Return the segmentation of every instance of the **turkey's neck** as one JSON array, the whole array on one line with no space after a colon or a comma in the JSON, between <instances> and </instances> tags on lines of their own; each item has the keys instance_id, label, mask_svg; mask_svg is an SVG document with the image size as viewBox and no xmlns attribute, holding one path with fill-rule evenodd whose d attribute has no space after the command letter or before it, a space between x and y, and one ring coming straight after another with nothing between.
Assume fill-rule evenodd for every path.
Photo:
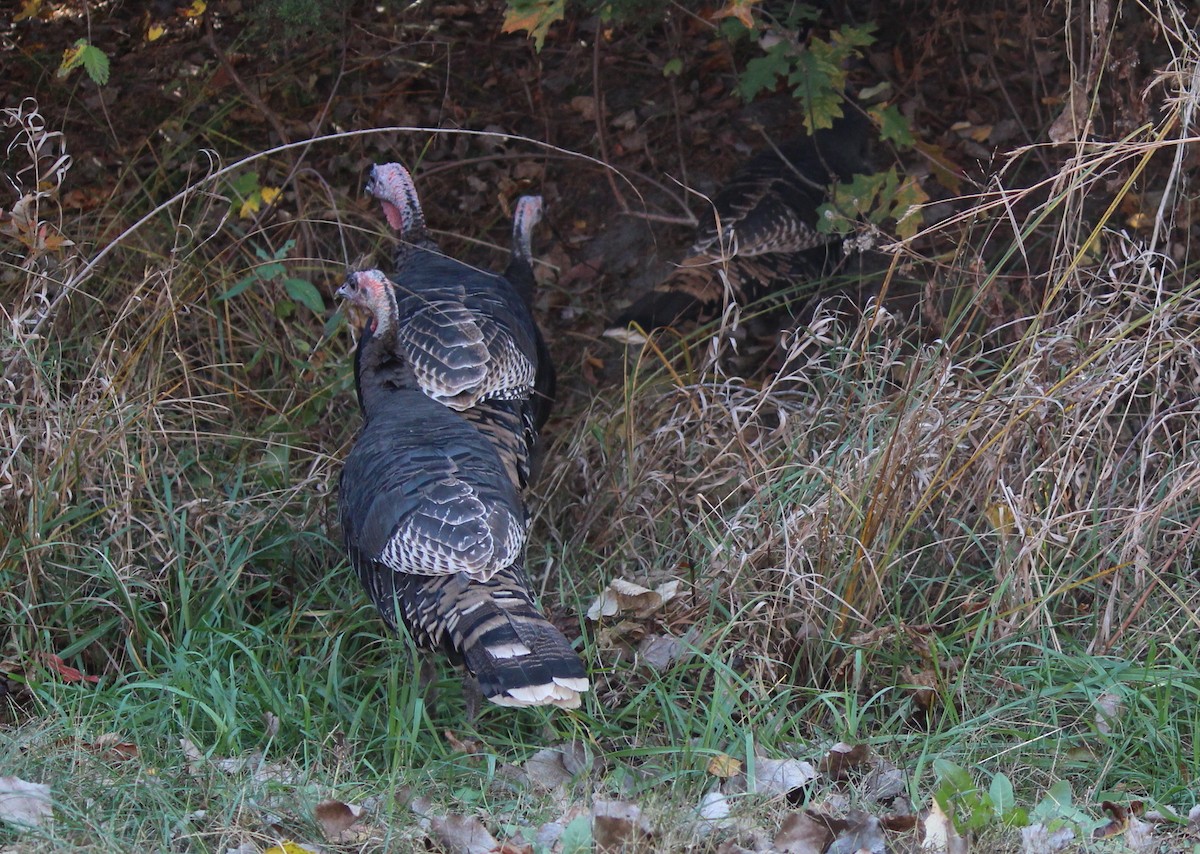
<instances>
[{"instance_id":1,"label":"turkey's neck","mask_svg":"<svg viewBox=\"0 0 1200 854\"><path fill-rule=\"evenodd\" d=\"M362 337L356 364L356 382L359 400L364 416L368 418L383 405L390 393L396 390L415 387L415 380L411 368L401 357L397 343L397 325L393 322L386 322L382 325L377 325Z\"/></svg>"}]
</instances>

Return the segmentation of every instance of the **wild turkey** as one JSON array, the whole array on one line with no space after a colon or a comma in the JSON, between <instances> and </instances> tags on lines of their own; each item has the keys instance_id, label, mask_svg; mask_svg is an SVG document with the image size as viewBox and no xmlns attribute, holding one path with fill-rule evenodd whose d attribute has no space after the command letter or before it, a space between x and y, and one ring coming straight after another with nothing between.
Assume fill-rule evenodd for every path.
<instances>
[{"instance_id":1,"label":"wild turkey","mask_svg":"<svg viewBox=\"0 0 1200 854\"><path fill-rule=\"evenodd\" d=\"M353 568L386 623L394 630L398 617L421 647L444 650L455 663L463 662L486 698L499 705L576 707L589 684L581 662L563 635L545 620L532 601L522 565L527 523L519 492L490 440L463 416L427 397L401 354L397 334L401 328L394 290L386 277L354 275L339 290L339 294L370 313L356 356L356 374L365 423L342 467L339 502L344 541Z\"/></svg>"},{"instance_id":2,"label":"wild turkey","mask_svg":"<svg viewBox=\"0 0 1200 854\"><path fill-rule=\"evenodd\" d=\"M416 282L429 282L423 275L431 269L460 285L478 301L466 306L511 327L517 320L520 334L512 336L523 348L531 335L533 350L522 349L522 354L534 364L532 413L535 434L540 431L549 415L555 394L556 378L551 356L532 314L536 283L532 263L531 235L542 216L541 196L522 196L515 206L509 263L500 279L508 284L507 288L498 287L495 277L445 257L428 231L420 199L410 173L399 162L374 165L366 187L367 192L379 200L386 218L399 239L394 258L394 275L399 287L408 287L432 298L434 293ZM525 395L512 393L484 395L477 398L496 397L519 399ZM514 293L520 305L512 300ZM457 272L449 265L457 265Z\"/></svg>"},{"instance_id":3,"label":"wild turkey","mask_svg":"<svg viewBox=\"0 0 1200 854\"><path fill-rule=\"evenodd\" d=\"M354 279L371 279L375 285L392 287L398 306L396 346L411 369L419 388L434 400L460 412L490 398L526 400L532 393L537 373L537 330L505 279L482 272L444 256L424 250L416 250L395 282L377 269L352 273Z\"/></svg>"},{"instance_id":4,"label":"wild turkey","mask_svg":"<svg viewBox=\"0 0 1200 854\"><path fill-rule=\"evenodd\" d=\"M630 343L642 343L645 337L640 332L691 320L703 323L719 317L730 299L741 307L820 275L837 244L816 229L819 206L827 201L830 180L848 181L853 174L869 171L865 161L866 121L860 114L850 113L827 129L760 153L744 164L715 197L697 229L696 238L686 258L658 284L616 319L605 335Z\"/></svg>"}]
</instances>

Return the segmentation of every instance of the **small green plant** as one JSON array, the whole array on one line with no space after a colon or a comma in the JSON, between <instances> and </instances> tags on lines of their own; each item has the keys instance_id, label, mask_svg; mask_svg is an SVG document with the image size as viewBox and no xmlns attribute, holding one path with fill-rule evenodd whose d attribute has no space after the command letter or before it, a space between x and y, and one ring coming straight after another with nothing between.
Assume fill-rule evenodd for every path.
<instances>
[{"instance_id":1,"label":"small green plant","mask_svg":"<svg viewBox=\"0 0 1200 854\"><path fill-rule=\"evenodd\" d=\"M219 301L229 300L256 286L265 287L280 284L288 298L275 304L275 314L283 320L289 317L294 313L297 302L319 315L324 315L326 308L321 292L310 281L290 276L283 262L295 244L295 240L290 240L273 253L262 247L256 247L255 253L262 263L219 296Z\"/></svg>"},{"instance_id":2,"label":"small green plant","mask_svg":"<svg viewBox=\"0 0 1200 854\"><path fill-rule=\"evenodd\" d=\"M845 89L850 62L860 56L863 49L874 42L874 24L860 26L845 25L830 34L828 40L812 37L804 44L783 37L767 48L764 55L750 60L738 83L738 91L748 102L761 92L773 90L782 80L786 82L802 109L805 125L810 132L831 126L834 120L842 115L842 93ZM730 27L741 27L742 23L731 21Z\"/></svg>"},{"instance_id":3,"label":"small green plant","mask_svg":"<svg viewBox=\"0 0 1200 854\"><path fill-rule=\"evenodd\" d=\"M82 66L92 81L98 85L102 86L108 83L110 72L110 61L108 56L104 51L92 44L86 39L81 38L76 41L73 46L64 51L63 59L56 73L57 77L61 79L68 77L76 68Z\"/></svg>"},{"instance_id":4,"label":"small green plant","mask_svg":"<svg viewBox=\"0 0 1200 854\"><path fill-rule=\"evenodd\" d=\"M851 182L838 185L833 193L831 202L821 206L817 227L820 232L830 234L850 234L856 230L858 223L865 222L879 226L892 219L896 233L903 238L910 238L916 233L922 221L917 212L921 204L929 199L917 180L910 178L901 178L894 167L884 172L854 176Z\"/></svg>"},{"instance_id":5,"label":"small green plant","mask_svg":"<svg viewBox=\"0 0 1200 854\"><path fill-rule=\"evenodd\" d=\"M933 798L944 813L952 819L956 830L962 833L982 830L990 825L998 823L1008 827L1022 827L1029 824L1029 813L1024 809L1016 806L1014 788L1008 777L1002 773L995 774L986 790L977 786L969 773L958 765L943 759L936 759L933 764L939 783L933 794Z\"/></svg>"}]
</instances>

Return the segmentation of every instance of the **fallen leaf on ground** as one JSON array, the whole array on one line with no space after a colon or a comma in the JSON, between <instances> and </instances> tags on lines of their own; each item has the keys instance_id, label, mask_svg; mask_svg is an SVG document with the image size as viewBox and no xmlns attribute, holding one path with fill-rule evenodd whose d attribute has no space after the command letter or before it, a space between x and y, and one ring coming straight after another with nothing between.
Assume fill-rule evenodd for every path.
<instances>
[{"instance_id":1,"label":"fallen leaf on ground","mask_svg":"<svg viewBox=\"0 0 1200 854\"><path fill-rule=\"evenodd\" d=\"M1065 848L1074 840L1075 832L1070 826L1063 826L1051 832L1044 824L1037 823L1021 828L1022 845L1024 854L1052 854Z\"/></svg>"},{"instance_id":2,"label":"fallen leaf on ground","mask_svg":"<svg viewBox=\"0 0 1200 854\"><path fill-rule=\"evenodd\" d=\"M664 634L646 636L639 645L638 650L639 659L648 666L657 671L666 670L669 665L680 657L684 648L682 641L672 636Z\"/></svg>"},{"instance_id":3,"label":"fallen leaf on ground","mask_svg":"<svg viewBox=\"0 0 1200 854\"><path fill-rule=\"evenodd\" d=\"M1060 144L1074 142L1084 138L1087 132L1090 97L1082 83L1076 81L1063 97L1063 110L1050 126L1048 136L1052 142Z\"/></svg>"},{"instance_id":4,"label":"fallen leaf on ground","mask_svg":"<svg viewBox=\"0 0 1200 854\"><path fill-rule=\"evenodd\" d=\"M1153 826L1149 823L1131 816L1126 827L1124 835L1124 842L1132 850L1137 853L1158 851L1158 844L1154 837Z\"/></svg>"},{"instance_id":5,"label":"fallen leaf on ground","mask_svg":"<svg viewBox=\"0 0 1200 854\"><path fill-rule=\"evenodd\" d=\"M846 780L852 771L863 769L867 764L870 758L870 751L868 745L862 744L853 746L845 743L839 742L829 749L818 765L819 770L835 781Z\"/></svg>"},{"instance_id":6,"label":"fallen leaf on ground","mask_svg":"<svg viewBox=\"0 0 1200 854\"><path fill-rule=\"evenodd\" d=\"M489 854L499 847L499 843L488 831L479 819L472 816L435 816L430 818L430 833L434 840L451 854Z\"/></svg>"},{"instance_id":7,"label":"fallen leaf on ground","mask_svg":"<svg viewBox=\"0 0 1200 854\"><path fill-rule=\"evenodd\" d=\"M265 850L262 854L317 854L316 850L304 846L289 840L284 840L279 845L273 846Z\"/></svg>"},{"instance_id":8,"label":"fallen leaf on ground","mask_svg":"<svg viewBox=\"0 0 1200 854\"><path fill-rule=\"evenodd\" d=\"M95 739L88 749L101 759L108 761L126 761L138 758L139 752L137 745L127 741L123 741L121 736L116 733L105 733Z\"/></svg>"},{"instance_id":9,"label":"fallen leaf on ground","mask_svg":"<svg viewBox=\"0 0 1200 854\"><path fill-rule=\"evenodd\" d=\"M1111 734L1118 725L1124 710L1124 704L1122 699L1119 695L1109 692L1102 692L1095 702L1096 711L1095 716L1095 721L1098 732L1105 735Z\"/></svg>"},{"instance_id":10,"label":"fallen leaf on ground","mask_svg":"<svg viewBox=\"0 0 1200 854\"><path fill-rule=\"evenodd\" d=\"M835 839L827 850L827 854L886 854L887 848L882 826L879 819L860 810L850 810L844 818L832 818L814 810L807 810L808 815L817 821L822 822L835 834Z\"/></svg>"},{"instance_id":11,"label":"fallen leaf on ground","mask_svg":"<svg viewBox=\"0 0 1200 854\"><path fill-rule=\"evenodd\" d=\"M703 838L713 831L726 825L731 811L727 797L717 789L706 793L702 798L697 810L696 832L699 837Z\"/></svg>"},{"instance_id":12,"label":"fallen leaf on ground","mask_svg":"<svg viewBox=\"0 0 1200 854\"><path fill-rule=\"evenodd\" d=\"M714 777L723 778L727 778L732 777L740 772L742 768L742 762L739 760L724 753L718 753L710 759L707 765L707 772Z\"/></svg>"},{"instance_id":13,"label":"fallen leaf on ground","mask_svg":"<svg viewBox=\"0 0 1200 854\"><path fill-rule=\"evenodd\" d=\"M474 755L484 752L480 742L474 739L459 739L455 733L451 730L444 730L444 736L451 749L458 753L469 755Z\"/></svg>"},{"instance_id":14,"label":"fallen leaf on ground","mask_svg":"<svg viewBox=\"0 0 1200 854\"><path fill-rule=\"evenodd\" d=\"M797 812L788 816L783 822L773 842L775 850L781 854L822 854L833 840L833 834L826 825L804 812Z\"/></svg>"},{"instance_id":15,"label":"fallen leaf on ground","mask_svg":"<svg viewBox=\"0 0 1200 854\"><path fill-rule=\"evenodd\" d=\"M817 777L817 772L811 764L802 760L788 759L777 760L758 757L755 761L754 772L755 791L769 796L786 795L809 783Z\"/></svg>"},{"instance_id":16,"label":"fallen leaf on ground","mask_svg":"<svg viewBox=\"0 0 1200 854\"><path fill-rule=\"evenodd\" d=\"M9 777L0 777L0 821L27 827L38 827L52 820L52 808L50 798L50 787L44 784L29 782L14 776Z\"/></svg>"},{"instance_id":17,"label":"fallen leaf on ground","mask_svg":"<svg viewBox=\"0 0 1200 854\"><path fill-rule=\"evenodd\" d=\"M93 675L85 676L81 671L68 665L57 655L45 652L37 652L34 657L56 674L65 682L71 683L83 681L96 684L100 677Z\"/></svg>"},{"instance_id":18,"label":"fallen leaf on ground","mask_svg":"<svg viewBox=\"0 0 1200 854\"><path fill-rule=\"evenodd\" d=\"M613 579L589 608L587 614L588 618L594 621L621 613L631 612L636 617L648 616L677 595L679 582L676 580L669 581L652 590L625 579Z\"/></svg>"},{"instance_id":19,"label":"fallen leaf on ground","mask_svg":"<svg viewBox=\"0 0 1200 854\"><path fill-rule=\"evenodd\" d=\"M648 845L652 832L650 826L642 816L639 806L628 802L604 800L594 801L592 812L592 836L597 854L604 854L625 851L639 851Z\"/></svg>"},{"instance_id":20,"label":"fallen leaf on ground","mask_svg":"<svg viewBox=\"0 0 1200 854\"><path fill-rule=\"evenodd\" d=\"M584 745L578 741L539 750L526 760L524 768L532 785L540 789L547 790L570 783L573 778L591 766L591 759Z\"/></svg>"},{"instance_id":21,"label":"fallen leaf on ground","mask_svg":"<svg viewBox=\"0 0 1200 854\"><path fill-rule=\"evenodd\" d=\"M363 807L331 799L318 803L314 809L314 817L324 836L331 842L342 844L352 841L367 830L360 825L357 833L353 830L355 823L365 812Z\"/></svg>"},{"instance_id":22,"label":"fallen leaf on ground","mask_svg":"<svg viewBox=\"0 0 1200 854\"><path fill-rule=\"evenodd\" d=\"M924 820L924 828L925 832L921 845L921 850L931 852L946 852L946 854L967 854L967 843L957 832L952 822L943 810L938 802L934 800L929 811Z\"/></svg>"}]
</instances>

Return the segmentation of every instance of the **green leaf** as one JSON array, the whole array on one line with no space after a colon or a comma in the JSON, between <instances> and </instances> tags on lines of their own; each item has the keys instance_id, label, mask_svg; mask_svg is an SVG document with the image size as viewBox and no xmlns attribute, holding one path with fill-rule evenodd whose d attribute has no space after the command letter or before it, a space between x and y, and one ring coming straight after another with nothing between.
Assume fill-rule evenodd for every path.
<instances>
[{"instance_id":1,"label":"green leaf","mask_svg":"<svg viewBox=\"0 0 1200 854\"><path fill-rule=\"evenodd\" d=\"M843 115L841 94L845 87L846 73L843 64L850 54L835 45L813 38L808 49L796 55L795 67L788 76L788 81L793 89L793 95L801 105L805 125L809 132L831 127L834 120Z\"/></svg>"},{"instance_id":2,"label":"green leaf","mask_svg":"<svg viewBox=\"0 0 1200 854\"><path fill-rule=\"evenodd\" d=\"M56 77L60 78L64 78L82 63L83 59L83 53L88 44L87 40L82 38L77 40L71 48L66 49L59 67L56 72Z\"/></svg>"},{"instance_id":3,"label":"green leaf","mask_svg":"<svg viewBox=\"0 0 1200 854\"><path fill-rule=\"evenodd\" d=\"M219 302L234 298L244 292L256 283L260 281L256 274L251 274L240 280L217 297L217 301Z\"/></svg>"},{"instance_id":4,"label":"green leaf","mask_svg":"<svg viewBox=\"0 0 1200 854\"><path fill-rule=\"evenodd\" d=\"M738 83L737 90L746 101L751 101L759 92L773 90L779 79L787 75L792 63L792 47L784 41L772 46L764 56L754 58L750 60Z\"/></svg>"},{"instance_id":5,"label":"green leaf","mask_svg":"<svg viewBox=\"0 0 1200 854\"><path fill-rule=\"evenodd\" d=\"M1047 798L1057 804L1060 811L1065 813L1070 810L1072 801L1072 794L1070 783L1066 780L1060 780L1053 784L1047 793Z\"/></svg>"},{"instance_id":6,"label":"green leaf","mask_svg":"<svg viewBox=\"0 0 1200 854\"><path fill-rule=\"evenodd\" d=\"M315 313L321 314L325 313L325 303L319 290L309 281L296 278L284 279L284 287L289 297L308 308Z\"/></svg>"},{"instance_id":7,"label":"green leaf","mask_svg":"<svg viewBox=\"0 0 1200 854\"><path fill-rule=\"evenodd\" d=\"M894 105L886 105L869 110L871 114L877 119L880 130L880 136L882 140L892 142L901 147L907 148L912 146L915 142L908 120Z\"/></svg>"},{"instance_id":8,"label":"green leaf","mask_svg":"<svg viewBox=\"0 0 1200 854\"><path fill-rule=\"evenodd\" d=\"M836 32L831 34L831 41L847 48L852 48L854 54L861 53L858 49L872 45L875 41L874 31L876 27L872 22L862 26L856 27L849 25L844 25Z\"/></svg>"},{"instance_id":9,"label":"green leaf","mask_svg":"<svg viewBox=\"0 0 1200 854\"><path fill-rule=\"evenodd\" d=\"M108 83L110 72L110 62L108 57L103 51L91 44L86 44L81 53L81 61L89 77L98 85L104 85Z\"/></svg>"},{"instance_id":10,"label":"green leaf","mask_svg":"<svg viewBox=\"0 0 1200 854\"><path fill-rule=\"evenodd\" d=\"M678 76L683 71L683 64L682 59L676 57L665 63L662 72L664 77Z\"/></svg>"},{"instance_id":11,"label":"green leaf","mask_svg":"<svg viewBox=\"0 0 1200 854\"><path fill-rule=\"evenodd\" d=\"M260 189L259 178L256 173L251 172L242 174L229 183L229 187L238 198L244 200Z\"/></svg>"},{"instance_id":12,"label":"green leaf","mask_svg":"<svg viewBox=\"0 0 1200 854\"><path fill-rule=\"evenodd\" d=\"M1032 817L1044 823L1069 816L1071 812L1071 802L1072 796L1069 783L1063 779L1053 785L1042 800L1037 804L1032 813Z\"/></svg>"},{"instance_id":13,"label":"green leaf","mask_svg":"<svg viewBox=\"0 0 1200 854\"><path fill-rule=\"evenodd\" d=\"M284 277L287 271L283 264L277 261L273 261L257 267L254 274L260 281L268 282L276 280Z\"/></svg>"},{"instance_id":14,"label":"green leaf","mask_svg":"<svg viewBox=\"0 0 1200 854\"><path fill-rule=\"evenodd\" d=\"M933 768L938 778L951 786L958 795L976 790L976 786L968 772L950 761L938 758L933 761Z\"/></svg>"},{"instance_id":15,"label":"green leaf","mask_svg":"<svg viewBox=\"0 0 1200 854\"><path fill-rule=\"evenodd\" d=\"M592 833L590 819L585 816L579 816L567 824L559 838L563 854L583 854L592 850Z\"/></svg>"},{"instance_id":16,"label":"green leaf","mask_svg":"<svg viewBox=\"0 0 1200 854\"><path fill-rule=\"evenodd\" d=\"M1015 809L1015 797L1014 788L1008 777L1002 773L997 773L992 779L989 788L989 793L995 812L1002 816L1010 814Z\"/></svg>"}]
</instances>

